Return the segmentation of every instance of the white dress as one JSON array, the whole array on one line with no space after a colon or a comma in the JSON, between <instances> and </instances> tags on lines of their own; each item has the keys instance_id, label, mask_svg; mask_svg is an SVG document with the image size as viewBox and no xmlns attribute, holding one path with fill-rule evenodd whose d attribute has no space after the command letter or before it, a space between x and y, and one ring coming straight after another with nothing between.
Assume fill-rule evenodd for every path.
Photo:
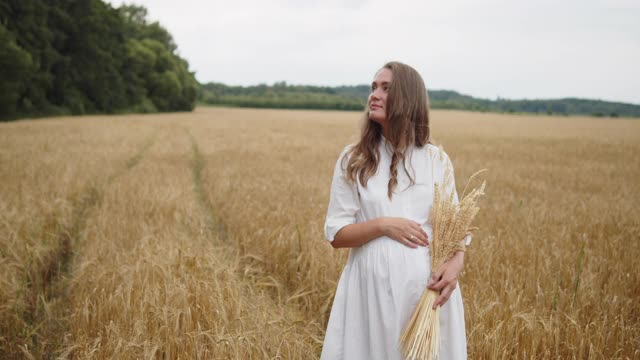
<instances>
[{"instance_id":1,"label":"white dress","mask_svg":"<svg viewBox=\"0 0 640 360\"><path fill-rule=\"evenodd\" d=\"M427 284L430 274L429 247L410 248L390 238L383 236L370 241L362 246L350 249L348 260L341 275L335 295L325 336L321 359L383 359L388 360L403 359L399 345L400 336ZM398 184L390 201L387 195L387 188L390 175L391 152L387 148L387 142L383 137L379 145L380 161L377 173L369 179L366 187L348 182L341 162L348 148L344 149L336 164L331 189L329 206L324 229L327 240L332 241L339 230L346 225L385 216L408 218L418 222L432 239L432 229L427 220L433 202L434 182L442 183L445 167L451 164L446 154L433 145L411 149L407 154L408 164L407 168L413 176L416 185L409 186L410 181L400 163L398 170ZM465 359L467 355L463 303L458 285L440 311L441 343L440 359Z\"/></svg>"}]
</instances>

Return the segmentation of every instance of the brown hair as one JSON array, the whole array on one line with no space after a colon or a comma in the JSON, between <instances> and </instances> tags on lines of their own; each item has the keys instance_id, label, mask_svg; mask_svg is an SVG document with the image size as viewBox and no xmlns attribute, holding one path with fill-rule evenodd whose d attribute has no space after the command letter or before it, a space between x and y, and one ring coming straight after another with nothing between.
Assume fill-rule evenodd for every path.
<instances>
[{"instance_id":1,"label":"brown hair","mask_svg":"<svg viewBox=\"0 0 640 360\"><path fill-rule=\"evenodd\" d=\"M421 77L417 71L408 65L398 62L389 62L382 67L392 71L392 80L388 92L386 109L387 109L388 138L386 139L392 153L392 158L390 168L390 179L388 185L388 198L392 198L393 191L397 185L397 166L401 160L405 171L411 181L411 185L415 184L415 181L406 168L406 151L412 145L421 147L429 143L429 121L428 98L427 90ZM377 172L380 158L378 145L382 136L382 127L377 123L369 118L369 111L367 105L364 116L364 122L359 142L349 149L343 160L348 159L346 166L347 178L355 183L356 177L365 188L369 178Z\"/></svg>"}]
</instances>

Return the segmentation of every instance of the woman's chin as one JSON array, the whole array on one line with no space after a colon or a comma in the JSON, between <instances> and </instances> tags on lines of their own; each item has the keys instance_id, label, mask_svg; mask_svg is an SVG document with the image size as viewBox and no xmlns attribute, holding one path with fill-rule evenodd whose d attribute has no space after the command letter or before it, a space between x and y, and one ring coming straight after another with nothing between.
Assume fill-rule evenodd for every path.
<instances>
[{"instance_id":1,"label":"woman's chin","mask_svg":"<svg viewBox=\"0 0 640 360\"><path fill-rule=\"evenodd\" d=\"M370 120L384 127L386 120L386 118L385 117L377 116L374 114L370 113L369 116L369 120Z\"/></svg>"}]
</instances>

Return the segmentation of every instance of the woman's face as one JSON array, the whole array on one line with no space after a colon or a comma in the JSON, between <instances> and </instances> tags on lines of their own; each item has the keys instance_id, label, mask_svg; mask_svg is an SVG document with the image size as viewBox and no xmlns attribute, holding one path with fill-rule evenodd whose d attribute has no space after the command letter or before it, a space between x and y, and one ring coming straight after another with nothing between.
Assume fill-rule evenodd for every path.
<instances>
[{"instance_id":1,"label":"woman's face","mask_svg":"<svg viewBox=\"0 0 640 360\"><path fill-rule=\"evenodd\" d=\"M378 71L371 85L371 92L368 99L369 118L379 124L384 128L386 126L387 118L387 98L388 92L392 79L392 73L390 69L386 68L383 68Z\"/></svg>"}]
</instances>

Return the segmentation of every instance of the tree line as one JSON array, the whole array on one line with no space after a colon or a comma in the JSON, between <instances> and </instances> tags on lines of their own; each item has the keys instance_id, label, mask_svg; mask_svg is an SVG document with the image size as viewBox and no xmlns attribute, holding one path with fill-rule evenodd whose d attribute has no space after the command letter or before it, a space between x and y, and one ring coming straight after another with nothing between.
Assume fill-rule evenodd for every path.
<instances>
[{"instance_id":1,"label":"tree line","mask_svg":"<svg viewBox=\"0 0 640 360\"><path fill-rule=\"evenodd\" d=\"M186 61L176 54L176 46L169 32L158 23L146 21L147 11L143 6L127 5L115 8L100 0L1 0L0 5L0 120L31 116L78 114L171 111L192 110L200 87Z\"/></svg>"},{"instance_id":2,"label":"tree line","mask_svg":"<svg viewBox=\"0 0 640 360\"><path fill-rule=\"evenodd\" d=\"M201 103L212 105L245 107L264 108L305 109L338 110L363 110L366 100L359 96L355 96L341 91L344 87L339 88L297 85L288 85L284 82L278 82L271 86L264 84L246 87L240 86L228 86L224 84L211 82L211 83L202 84L198 99Z\"/></svg>"},{"instance_id":3,"label":"tree line","mask_svg":"<svg viewBox=\"0 0 640 360\"><path fill-rule=\"evenodd\" d=\"M212 83L202 84L198 98L199 102L204 104L226 106L252 107L293 108L347 110L360 111L364 109L370 89L368 85L327 87L315 86L289 85L284 82L278 82L271 86L264 84L253 86L229 86L219 83ZM430 107L437 109L449 109L486 112L511 113L527 113L557 115L583 115L603 117L640 117L640 106L632 104L573 98L542 100L517 100L499 99L493 100L476 98L447 90L429 90Z\"/></svg>"}]
</instances>

